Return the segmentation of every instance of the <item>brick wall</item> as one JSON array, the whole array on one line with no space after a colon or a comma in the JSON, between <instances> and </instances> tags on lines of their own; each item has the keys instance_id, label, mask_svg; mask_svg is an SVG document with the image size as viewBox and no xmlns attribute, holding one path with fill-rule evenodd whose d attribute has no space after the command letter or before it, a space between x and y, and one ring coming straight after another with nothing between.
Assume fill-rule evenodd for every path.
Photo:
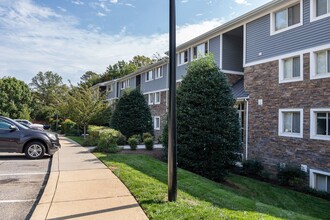
<instances>
[{"instance_id":1,"label":"brick wall","mask_svg":"<svg viewBox=\"0 0 330 220\"><path fill-rule=\"evenodd\" d=\"M310 59L309 54L304 54L304 59L303 81L279 84L278 61L270 62L245 68L245 88L250 97L249 104L249 159L256 158L260 159L266 167L268 171L275 173L277 164L283 163L307 164L308 168L317 169L330 172L330 141L318 140L310 139L310 108L323 108L330 107L330 78L310 80ZM279 109L284 108L303 108L303 138L283 137L278 135L278 125ZM258 99L263 99L263 106L258 105Z\"/></svg>"}]
</instances>

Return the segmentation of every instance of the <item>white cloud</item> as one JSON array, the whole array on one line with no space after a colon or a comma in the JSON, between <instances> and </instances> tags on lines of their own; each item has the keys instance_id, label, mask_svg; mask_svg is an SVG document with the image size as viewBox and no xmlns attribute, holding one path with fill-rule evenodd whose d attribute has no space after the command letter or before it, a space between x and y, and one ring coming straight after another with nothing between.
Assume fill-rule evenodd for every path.
<instances>
[{"instance_id":1,"label":"white cloud","mask_svg":"<svg viewBox=\"0 0 330 220\"><path fill-rule=\"evenodd\" d=\"M234 1L238 4L246 5L250 5L249 1L248 3L247 0L236 0Z\"/></svg>"},{"instance_id":2,"label":"white cloud","mask_svg":"<svg viewBox=\"0 0 330 220\"><path fill-rule=\"evenodd\" d=\"M188 3L190 1L188 0L181 0L181 3Z\"/></svg>"},{"instance_id":3,"label":"white cloud","mask_svg":"<svg viewBox=\"0 0 330 220\"><path fill-rule=\"evenodd\" d=\"M118 3L118 0L110 0L110 2L115 4Z\"/></svg>"},{"instance_id":4,"label":"white cloud","mask_svg":"<svg viewBox=\"0 0 330 220\"><path fill-rule=\"evenodd\" d=\"M124 5L135 8L135 6L133 4L127 3Z\"/></svg>"},{"instance_id":5,"label":"white cloud","mask_svg":"<svg viewBox=\"0 0 330 220\"><path fill-rule=\"evenodd\" d=\"M57 14L51 9L35 5L31 0L20 0L5 6L0 2L0 61L0 77L5 76L14 76L29 83L32 78L40 71L52 71L61 75L66 83L69 78L74 83L78 82L83 73L90 70L99 73L103 73L109 64L113 64L120 60L129 60L135 55L144 55L149 57L158 52L161 54L168 50L168 33L161 33L145 36L136 36L128 35L125 27L116 35L110 35L100 32L100 28L91 25L88 30L79 29L77 20L71 17ZM208 20L197 24L188 24L177 27L177 45L185 42L223 23L221 19Z\"/></svg>"},{"instance_id":6,"label":"white cloud","mask_svg":"<svg viewBox=\"0 0 330 220\"><path fill-rule=\"evenodd\" d=\"M98 11L97 16L103 17L107 15L106 14L99 12Z\"/></svg>"},{"instance_id":7,"label":"white cloud","mask_svg":"<svg viewBox=\"0 0 330 220\"><path fill-rule=\"evenodd\" d=\"M83 4L85 3L80 0L73 0L71 1L73 4L80 5L85 5Z\"/></svg>"},{"instance_id":8,"label":"white cloud","mask_svg":"<svg viewBox=\"0 0 330 220\"><path fill-rule=\"evenodd\" d=\"M67 12L67 10L66 9L59 6L57 8L63 12Z\"/></svg>"}]
</instances>

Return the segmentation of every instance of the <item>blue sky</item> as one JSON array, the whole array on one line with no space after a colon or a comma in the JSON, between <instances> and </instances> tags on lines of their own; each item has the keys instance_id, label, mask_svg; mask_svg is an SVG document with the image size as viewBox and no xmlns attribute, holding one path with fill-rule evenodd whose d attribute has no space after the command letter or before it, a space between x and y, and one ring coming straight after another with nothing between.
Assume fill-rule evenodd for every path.
<instances>
[{"instance_id":1,"label":"blue sky","mask_svg":"<svg viewBox=\"0 0 330 220\"><path fill-rule=\"evenodd\" d=\"M129 60L135 55L143 55L151 57L157 53L162 54L168 50L168 7L169 1L164 0L36 0L0 0L0 77L7 76L15 77L28 83L40 71L52 71L61 75L66 84L68 79L75 84L83 73L90 70L99 73L103 73L109 64L113 64L120 60ZM178 45L212 29L269 1L261 0L177 0L177 41Z\"/></svg>"}]
</instances>

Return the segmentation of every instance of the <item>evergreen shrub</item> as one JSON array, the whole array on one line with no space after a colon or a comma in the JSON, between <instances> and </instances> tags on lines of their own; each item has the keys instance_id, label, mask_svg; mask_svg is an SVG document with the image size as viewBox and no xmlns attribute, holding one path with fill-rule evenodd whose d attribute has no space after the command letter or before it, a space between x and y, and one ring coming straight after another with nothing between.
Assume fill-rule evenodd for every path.
<instances>
[{"instance_id":1,"label":"evergreen shrub","mask_svg":"<svg viewBox=\"0 0 330 220\"><path fill-rule=\"evenodd\" d=\"M136 150L137 148L138 143L139 143L138 139L134 137L130 137L128 140L128 143L131 148L131 150Z\"/></svg>"},{"instance_id":2,"label":"evergreen shrub","mask_svg":"<svg viewBox=\"0 0 330 220\"><path fill-rule=\"evenodd\" d=\"M278 168L277 179L280 185L292 186L298 188L302 188L306 187L305 184L307 176L307 174L303 171L301 170L300 166L296 165L287 165L283 167L279 165L278 164Z\"/></svg>"},{"instance_id":3,"label":"evergreen shrub","mask_svg":"<svg viewBox=\"0 0 330 220\"><path fill-rule=\"evenodd\" d=\"M135 90L127 90L124 94L119 100L113 113L111 120L111 127L119 131L127 137L131 137L133 135L137 134L141 135L147 132L153 134L153 130L151 113L148 105L143 95L139 91Z\"/></svg>"},{"instance_id":4,"label":"evergreen shrub","mask_svg":"<svg viewBox=\"0 0 330 220\"><path fill-rule=\"evenodd\" d=\"M147 137L149 138L145 138L144 141L145 146L147 150L153 150L154 146L153 138L151 137Z\"/></svg>"},{"instance_id":5,"label":"evergreen shrub","mask_svg":"<svg viewBox=\"0 0 330 220\"><path fill-rule=\"evenodd\" d=\"M237 153L241 151L240 130L236 109L234 108L235 100L233 97L231 87L224 73L221 72L215 63L212 54L190 63L187 68L187 74L183 79L177 93L177 121L178 165L181 167L213 180L222 180L223 176L227 174L228 168L234 165L238 158ZM167 147L164 136L163 143L166 151ZM164 135L167 135L164 129Z\"/></svg>"},{"instance_id":6,"label":"evergreen shrub","mask_svg":"<svg viewBox=\"0 0 330 220\"><path fill-rule=\"evenodd\" d=\"M258 160L246 160L242 162L243 166L243 173L247 175L260 176L262 175L262 172L264 168L260 161Z\"/></svg>"}]
</instances>

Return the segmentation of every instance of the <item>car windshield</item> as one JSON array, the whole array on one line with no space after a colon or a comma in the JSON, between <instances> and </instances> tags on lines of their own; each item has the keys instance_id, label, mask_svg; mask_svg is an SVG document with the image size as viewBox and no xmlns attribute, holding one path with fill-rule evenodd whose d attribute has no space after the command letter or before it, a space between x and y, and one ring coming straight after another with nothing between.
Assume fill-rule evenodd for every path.
<instances>
[{"instance_id":1,"label":"car windshield","mask_svg":"<svg viewBox=\"0 0 330 220\"><path fill-rule=\"evenodd\" d=\"M14 120L10 118L6 118L6 120L11 121L9 122L13 124L20 129L31 129L27 127L22 125L22 124L17 121Z\"/></svg>"},{"instance_id":2,"label":"car windshield","mask_svg":"<svg viewBox=\"0 0 330 220\"><path fill-rule=\"evenodd\" d=\"M23 122L19 122L20 124L27 128L32 128L30 125L26 124Z\"/></svg>"}]
</instances>

